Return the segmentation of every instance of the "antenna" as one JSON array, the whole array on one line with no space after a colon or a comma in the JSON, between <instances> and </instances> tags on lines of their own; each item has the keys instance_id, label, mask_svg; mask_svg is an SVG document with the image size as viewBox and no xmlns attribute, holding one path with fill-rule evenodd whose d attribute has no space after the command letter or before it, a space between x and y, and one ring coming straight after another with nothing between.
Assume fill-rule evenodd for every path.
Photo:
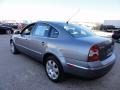
<instances>
[{"instance_id":1,"label":"antenna","mask_svg":"<svg viewBox=\"0 0 120 90\"><path fill-rule=\"evenodd\" d=\"M67 21L66 23L68 24L71 19L77 15L80 10L79 8Z\"/></svg>"}]
</instances>

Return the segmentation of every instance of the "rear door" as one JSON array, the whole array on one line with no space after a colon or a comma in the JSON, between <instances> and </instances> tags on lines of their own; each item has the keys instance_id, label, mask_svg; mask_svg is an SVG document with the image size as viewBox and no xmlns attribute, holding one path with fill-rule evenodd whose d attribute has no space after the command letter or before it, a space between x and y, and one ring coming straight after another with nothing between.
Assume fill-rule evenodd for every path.
<instances>
[{"instance_id":1,"label":"rear door","mask_svg":"<svg viewBox=\"0 0 120 90\"><path fill-rule=\"evenodd\" d=\"M45 51L47 47L48 39L48 35L50 30L50 26L46 24L42 23L40 23L36 25L34 29L33 31L32 29L32 31L29 43L29 47L31 50L31 56L32 56L37 59L40 60L42 60L42 57L45 52Z\"/></svg>"}]
</instances>

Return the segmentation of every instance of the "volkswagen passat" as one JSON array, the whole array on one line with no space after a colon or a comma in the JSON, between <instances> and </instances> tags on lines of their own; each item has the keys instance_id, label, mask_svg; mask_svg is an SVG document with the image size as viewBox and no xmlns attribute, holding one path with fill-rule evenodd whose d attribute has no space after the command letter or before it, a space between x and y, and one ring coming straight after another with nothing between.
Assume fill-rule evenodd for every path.
<instances>
[{"instance_id":1,"label":"volkswagen passat","mask_svg":"<svg viewBox=\"0 0 120 90\"><path fill-rule=\"evenodd\" d=\"M63 79L65 73L68 73L81 76L82 77L91 79L100 77L106 74L112 67L115 61L115 56L113 51L114 43L109 39L97 36L88 30L81 26L74 25L69 23L59 22L54 22L40 21L31 24L27 26L20 32L21 31L17 31L12 35L10 39L11 52L14 54L21 52L30 56L42 62L45 67L45 69L46 73L50 80L57 82Z\"/></svg>"}]
</instances>

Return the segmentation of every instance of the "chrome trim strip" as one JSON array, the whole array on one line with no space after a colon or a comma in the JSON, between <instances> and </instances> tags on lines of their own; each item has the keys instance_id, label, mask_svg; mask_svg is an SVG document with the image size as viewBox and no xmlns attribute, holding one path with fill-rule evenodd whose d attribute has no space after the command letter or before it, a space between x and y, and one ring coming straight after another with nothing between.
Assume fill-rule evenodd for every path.
<instances>
[{"instance_id":1,"label":"chrome trim strip","mask_svg":"<svg viewBox=\"0 0 120 90\"><path fill-rule=\"evenodd\" d=\"M39 54L43 54L41 53L36 51L28 48L24 46L16 44L16 45L26 49L33 52Z\"/></svg>"},{"instance_id":2,"label":"chrome trim strip","mask_svg":"<svg viewBox=\"0 0 120 90\"><path fill-rule=\"evenodd\" d=\"M76 65L74 64L68 63L66 64L71 65L75 67L88 70L90 68L88 68L81 66Z\"/></svg>"}]
</instances>

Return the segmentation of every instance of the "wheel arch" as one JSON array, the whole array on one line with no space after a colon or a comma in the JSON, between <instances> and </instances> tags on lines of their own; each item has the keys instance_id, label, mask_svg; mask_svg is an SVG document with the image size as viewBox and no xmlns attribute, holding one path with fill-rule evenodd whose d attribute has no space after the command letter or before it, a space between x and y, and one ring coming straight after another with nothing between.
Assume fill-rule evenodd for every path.
<instances>
[{"instance_id":1,"label":"wheel arch","mask_svg":"<svg viewBox=\"0 0 120 90\"><path fill-rule=\"evenodd\" d=\"M64 57L61 57L54 54L50 52L48 52L44 54L43 57L43 62L42 60L43 64L44 65L45 65L46 59L48 56L54 56L61 65L64 71L65 65L65 61Z\"/></svg>"},{"instance_id":2,"label":"wheel arch","mask_svg":"<svg viewBox=\"0 0 120 90\"><path fill-rule=\"evenodd\" d=\"M48 52L44 54L43 57L43 64L45 64L46 60L47 57L52 56L53 56L57 59L58 59L59 62L59 58L55 55L52 53Z\"/></svg>"}]
</instances>

